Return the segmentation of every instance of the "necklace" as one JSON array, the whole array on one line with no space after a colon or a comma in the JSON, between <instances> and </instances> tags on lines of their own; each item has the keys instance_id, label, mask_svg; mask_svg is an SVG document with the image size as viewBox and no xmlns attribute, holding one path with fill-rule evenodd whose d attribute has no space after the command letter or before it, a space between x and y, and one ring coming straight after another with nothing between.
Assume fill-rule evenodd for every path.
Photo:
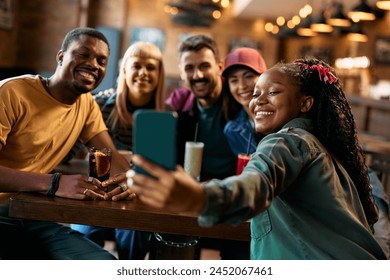
<instances>
[{"instance_id":1,"label":"necklace","mask_svg":"<svg viewBox=\"0 0 390 280\"><path fill-rule=\"evenodd\" d=\"M49 80L46 76L44 79L45 83L45 85L48 89L49 87Z\"/></svg>"}]
</instances>

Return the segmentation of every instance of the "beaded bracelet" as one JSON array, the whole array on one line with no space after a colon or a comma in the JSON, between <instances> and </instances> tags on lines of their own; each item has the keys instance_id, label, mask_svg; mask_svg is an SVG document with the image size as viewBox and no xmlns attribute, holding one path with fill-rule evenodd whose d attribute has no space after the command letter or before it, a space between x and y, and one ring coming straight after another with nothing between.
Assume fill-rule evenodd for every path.
<instances>
[{"instance_id":1,"label":"beaded bracelet","mask_svg":"<svg viewBox=\"0 0 390 280\"><path fill-rule=\"evenodd\" d=\"M50 188L47 193L47 197L54 197L56 192L58 189L59 185L59 181L62 174L60 173L54 173L52 177L52 179L51 183Z\"/></svg>"}]
</instances>

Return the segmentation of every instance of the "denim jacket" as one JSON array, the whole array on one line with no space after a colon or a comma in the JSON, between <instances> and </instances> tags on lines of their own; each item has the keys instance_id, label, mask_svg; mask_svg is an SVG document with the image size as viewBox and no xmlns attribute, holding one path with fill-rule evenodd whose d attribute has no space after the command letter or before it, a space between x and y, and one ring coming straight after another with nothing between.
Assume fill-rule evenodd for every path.
<instances>
[{"instance_id":1,"label":"denim jacket","mask_svg":"<svg viewBox=\"0 0 390 280\"><path fill-rule=\"evenodd\" d=\"M285 125L279 132L268 135L261 140L252 158L241 175L227 178L223 180L212 180L205 184L207 203L198 220L200 225L210 226L222 223L238 224L251 218L251 259L386 259L369 228L357 191L351 179L341 164L331 156L314 135L310 133L313 124L307 119L294 119Z\"/></svg>"},{"instance_id":2,"label":"denim jacket","mask_svg":"<svg viewBox=\"0 0 390 280\"><path fill-rule=\"evenodd\" d=\"M227 122L224 128L224 133L234 154L237 155L240 153L244 153L251 154L255 151L257 146L255 132L254 128L248 117L247 113L243 108L241 110L236 118Z\"/></svg>"}]
</instances>

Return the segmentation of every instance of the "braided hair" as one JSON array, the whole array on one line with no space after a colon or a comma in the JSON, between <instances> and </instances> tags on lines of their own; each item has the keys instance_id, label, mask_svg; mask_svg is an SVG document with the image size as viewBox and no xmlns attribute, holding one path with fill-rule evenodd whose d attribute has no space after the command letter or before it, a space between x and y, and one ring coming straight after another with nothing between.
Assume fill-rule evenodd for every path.
<instances>
[{"instance_id":1,"label":"braided hair","mask_svg":"<svg viewBox=\"0 0 390 280\"><path fill-rule=\"evenodd\" d=\"M356 125L349 105L346 98L340 82L336 77L334 69L324 62L315 58L300 58L289 64L280 63L278 66L289 76L296 82L302 94L308 96L313 96L314 100L312 108L309 111L307 117L313 120L314 128L314 135L321 141L328 151L340 161L352 179L358 192L368 222L372 230L374 224L378 219L378 212L371 193L371 186L369 182L368 169L365 163L364 155L358 141Z\"/></svg>"}]
</instances>

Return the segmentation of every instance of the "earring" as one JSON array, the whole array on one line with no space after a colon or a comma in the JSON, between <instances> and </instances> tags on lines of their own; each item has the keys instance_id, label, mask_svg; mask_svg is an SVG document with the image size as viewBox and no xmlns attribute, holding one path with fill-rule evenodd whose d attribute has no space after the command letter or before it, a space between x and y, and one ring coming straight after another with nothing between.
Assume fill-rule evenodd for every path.
<instances>
[{"instance_id":1,"label":"earring","mask_svg":"<svg viewBox=\"0 0 390 280\"><path fill-rule=\"evenodd\" d=\"M59 66L62 66L62 61L59 61Z\"/></svg>"}]
</instances>

